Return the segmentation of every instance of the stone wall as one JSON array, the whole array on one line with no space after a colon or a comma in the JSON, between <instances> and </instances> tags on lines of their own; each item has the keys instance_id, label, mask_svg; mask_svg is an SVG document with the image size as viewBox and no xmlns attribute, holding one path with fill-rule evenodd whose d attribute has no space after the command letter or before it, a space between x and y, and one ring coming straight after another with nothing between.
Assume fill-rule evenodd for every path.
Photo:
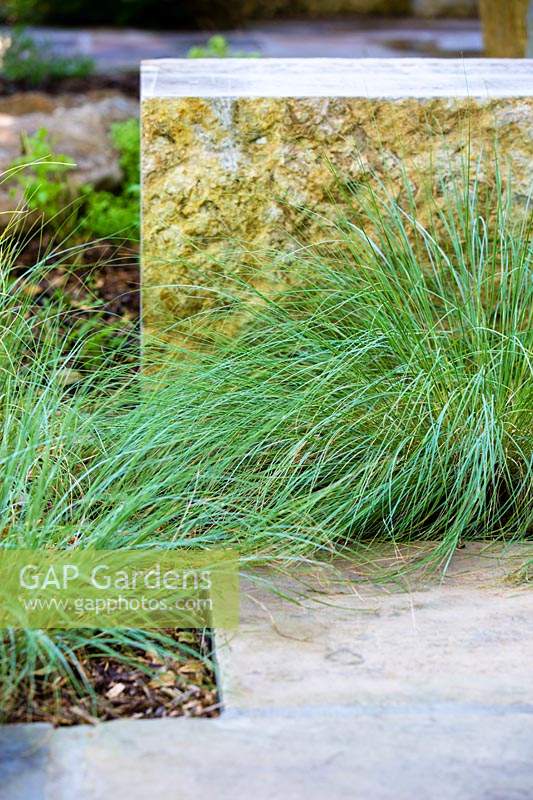
<instances>
[{"instance_id":1,"label":"stone wall","mask_svg":"<svg viewBox=\"0 0 533 800\"><path fill-rule=\"evenodd\" d=\"M142 109L143 129L143 265L146 325L161 331L176 321L220 305L221 293L235 291L240 278L264 290L290 283L290 257L272 262L266 252L289 253L300 243L317 241L326 235L325 221L338 217L344 181L353 192L382 179L401 191L404 172L418 198L422 223L439 181L458 175L469 157L473 166L485 151L481 179L490 184L494 176L493 146L496 139L502 165L511 162L516 176L514 191L526 198L533 174L533 72L527 62L478 62L477 73L471 62L433 61L294 61L241 65L211 65L204 83L201 66L187 68L184 62L163 62L163 74L146 68ZM230 312L224 325L232 327L234 321ZM273 79L270 91L266 87L269 70Z\"/></svg>"}]
</instances>

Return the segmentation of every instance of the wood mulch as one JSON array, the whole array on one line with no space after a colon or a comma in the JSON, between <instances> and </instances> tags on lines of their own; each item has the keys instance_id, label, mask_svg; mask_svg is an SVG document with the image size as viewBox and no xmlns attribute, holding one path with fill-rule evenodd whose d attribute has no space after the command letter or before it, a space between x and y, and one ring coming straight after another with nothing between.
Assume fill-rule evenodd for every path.
<instances>
[{"instance_id":1,"label":"wood mulch","mask_svg":"<svg viewBox=\"0 0 533 800\"><path fill-rule=\"evenodd\" d=\"M180 645L185 644L207 658L211 645L200 631L168 630L164 632L176 640L176 658L160 661L152 651L124 651L124 661L92 654L86 650L76 654L87 682L91 684L94 693L76 691L70 681L62 674L33 675L33 685L28 682L21 684L18 695L11 698L10 707L4 712L2 723L48 722L56 726L70 726L80 724L90 724L124 718L135 719L153 719L169 717L214 717L220 715L220 709L214 675L208 663L201 658L194 658L180 651Z\"/></svg>"}]
</instances>

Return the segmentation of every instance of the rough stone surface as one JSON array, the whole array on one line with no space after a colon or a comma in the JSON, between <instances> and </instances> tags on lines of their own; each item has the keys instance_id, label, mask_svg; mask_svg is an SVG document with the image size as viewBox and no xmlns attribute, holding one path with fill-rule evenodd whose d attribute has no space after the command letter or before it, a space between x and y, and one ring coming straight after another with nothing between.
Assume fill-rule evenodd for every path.
<instances>
[{"instance_id":1,"label":"rough stone surface","mask_svg":"<svg viewBox=\"0 0 533 800\"><path fill-rule=\"evenodd\" d=\"M138 103L117 93L98 92L88 95L51 97L40 92L31 92L0 98L0 173L4 172L22 152L22 134L32 135L42 128L48 131L50 141L55 152L70 156L78 166L68 174L74 186L89 183L101 188L113 188L121 181L121 172L110 137L110 124L138 115ZM0 186L0 211L10 211L16 203L9 182L3 182Z\"/></svg>"},{"instance_id":2,"label":"rough stone surface","mask_svg":"<svg viewBox=\"0 0 533 800\"><path fill-rule=\"evenodd\" d=\"M290 259L280 260L267 272L265 251L290 252L299 242L314 242L327 236L326 221L338 217L340 200L339 177L361 192L370 183L383 180L400 192L404 170L418 201L422 223L437 191L437 182L460 175L470 142L470 160L473 167L483 151L489 156L483 161L481 181L493 181L494 159L490 157L496 139L501 163L512 165L515 193L527 197L533 172L533 99L529 97L495 97L488 83L484 97L410 97L397 98L320 96L316 97L234 96L238 92L230 80L217 82L217 67L212 75L213 94L230 96L150 97L151 68L147 65L143 106L143 215L145 310L147 327L165 328L176 320L220 304L218 290L235 290L234 277L242 278L263 289L280 285L290 279ZM172 94L172 84L161 79L161 94ZM297 78L287 76L291 92L297 96ZM373 73L369 68L366 88L373 95ZM276 77L276 94L283 90L283 75ZM176 82L182 81L184 93L186 81L176 65ZM413 73L412 94L421 91ZM243 93L253 95L253 79ZM328 62L323 61L320 68L327 76ZM317 81L317 94L326 92ZM298 68L285 61L289 72ZM390 69L401 71L397 61Z\"/></svg>"}]
</instances>

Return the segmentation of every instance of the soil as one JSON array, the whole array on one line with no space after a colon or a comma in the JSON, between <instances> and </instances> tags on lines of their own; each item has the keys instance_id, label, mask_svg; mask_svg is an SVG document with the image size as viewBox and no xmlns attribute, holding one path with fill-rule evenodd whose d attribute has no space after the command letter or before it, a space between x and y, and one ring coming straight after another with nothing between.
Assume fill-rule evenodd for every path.
<instances>
[{"instance_id":1,"label":"soil","mask_svg":"<svg viewBox=\"0 0 533 800\"><path fill-rule=\"evenodd\" d=\"M33 687L27 682L23 683L2 721L6 723L47 722L56 726L70 726L80 724L90 724L122 718L144 719L185 716L190 717L215 717L221 713L213 673L206 661L179 652L180 645L185 645L208 657L211 643L198 631L168 630L164 632L176 640L176 658L165 662L159 660L150 652L124 652L124 661L107 657L96 656L85 650L76 654L84 674L93 687L94 695L80 698L67 678L58 674L57 678L34 676Z\"/></svg>"},{"instance_id":2,"label":"soil","mask_svg":"<svg viewBox=\"0 0 533 800\"><path fill-rule=\"evenodd\" d=\"M0 96L9 96L20 92L33 91L45 92L51 95L71 94L80 94L104 90L116 90L129 97L140 98L139 74L138 70L134 72L121 72L113 75L93 74L83 78L68 78L47 80L40 82L38 86L32 85L24 81L10 81L0 76Z\"/></svg>"},{"instance_id":3,"label":"soil","mask_svg":"<svg viewBox=\"0 0 533 800\"><path fill-rule=\"evenodd\" d=\"M138 332L140 311L140 284L139 249L137 243L105 241L83 246L76 250L72 257L64 259L59 251L54 255L53 239L44 232L37 235L29 237L18 254L16 272L20 280L24 281L26 268L46 259L52 265L39 282L26 282L23 289L39 305L54 300L59 292L73 314L64 315L65 323L70 327L84 317L89 319L97 310L101 323L115 324L120 319ZM132 348L139 350L138 334Z\"/></svg>"}]
</instances>

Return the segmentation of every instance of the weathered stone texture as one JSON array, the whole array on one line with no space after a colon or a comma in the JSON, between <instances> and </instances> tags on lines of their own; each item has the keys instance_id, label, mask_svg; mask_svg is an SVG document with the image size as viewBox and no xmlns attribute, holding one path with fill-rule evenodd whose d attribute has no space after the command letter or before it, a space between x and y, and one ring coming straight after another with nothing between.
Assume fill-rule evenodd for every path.
<instances>
[{"instance_id":1,"label":"weathered stone texture","mask_svg":"<svg viewBox=\"0 0 533 800\"><path fill-rule=\"evenodd\" d=\"M297 241L306 243L324 238L324 220L336 218L340 210L334 199L341 196L339 180L349 181L352 190L382 179L400 188L404 169L419 201L422 223L437 181L460 173L468 154L473 165L483 150L489 155L497 139L501 165L511 162L515 176L514 191L527 196L533 171L533 99L514 98L472 101L468 99L388 100L325 97L319 98L154 98L143 102L143 176L145 320L148 326L155 325L160 331L177 319L220 305L220 296L205 289L235 291L234 276L248 280L261 288L278 286L290 279L290 258L279 260L274 268L267 266L266 250L289 252ZM481 179L491 183L494 158L483 160ZM207 288L183 288L183 284ZM303 213L302 206L314 213Z\"/></svg>"}]
</instances>

